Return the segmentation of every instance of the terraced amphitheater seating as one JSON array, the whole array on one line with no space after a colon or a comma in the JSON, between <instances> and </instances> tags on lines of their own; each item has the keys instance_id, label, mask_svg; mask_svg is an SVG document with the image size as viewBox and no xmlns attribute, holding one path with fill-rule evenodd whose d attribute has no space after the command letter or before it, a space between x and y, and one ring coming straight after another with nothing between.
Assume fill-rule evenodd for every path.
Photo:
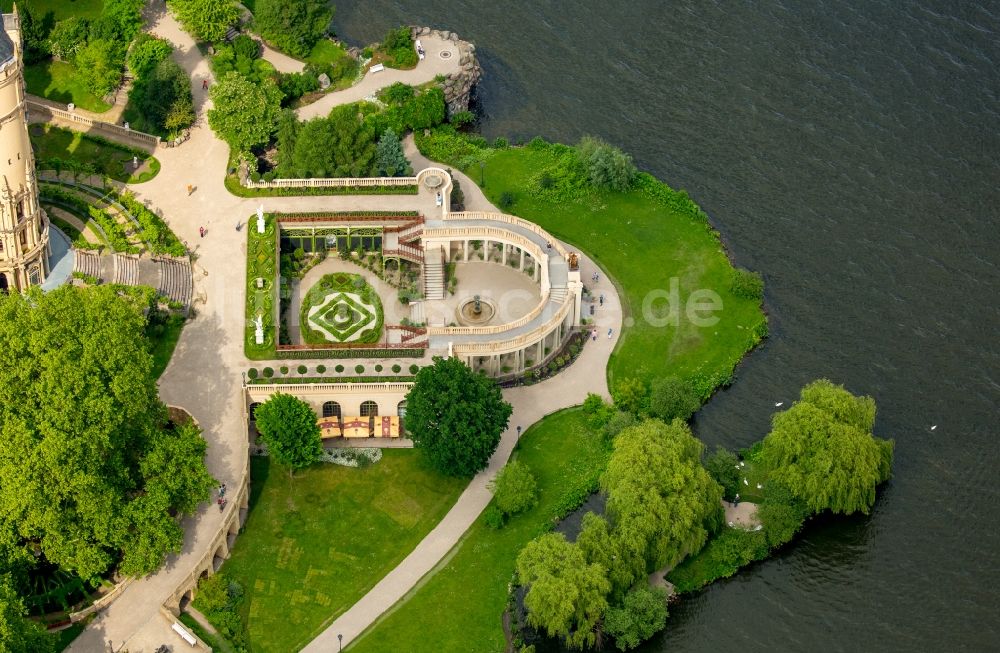
<instances>
[{"instance_id":1,"label":"terraced amphitheater seating","mask_svg":"<svg viewBox=\"0 0 1000 653\"><path fill-rule=\"evenodd\" d=\"M173 301L181 304L187 309L190 305L193 293L192 272L190 262L184 259L163 257L156 259L160 266L160 279L157 288L158 292Z\"/></svg>"},{"instance_id":2,"label":"terraced amphitheater seating","mask_svg":"<svg viewBox=\"0 0 1000 653\"><path fill-rule=\"evenodd\" d=\"M134 286L139 284L139 273L138 256L119 253L115 253L113 257L114 273L113 282L118 284Z\"/></svg>"},{"instance_id":3,"label":"terraced amphitheater seating","mask_svg":"<svg viewBox=\"0 0 1000 653\"><path fill-rule=\"evenodd\" d=\"M75 250L74 265L74 272L78 272L96 278L103 279L102 272L102 256L94 252L83 250Z\"/></svg>"}]
</instances>

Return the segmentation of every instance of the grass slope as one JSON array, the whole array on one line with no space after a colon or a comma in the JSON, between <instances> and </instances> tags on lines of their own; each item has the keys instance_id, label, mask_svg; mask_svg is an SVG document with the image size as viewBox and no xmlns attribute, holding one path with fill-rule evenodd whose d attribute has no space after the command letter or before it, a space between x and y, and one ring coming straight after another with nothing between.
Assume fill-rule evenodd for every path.
<instances>
[{"instance_id":1,"label":"grass slope","mask_svg":"<svg viewBox=\"0 0 1000 653\"><path fill-rule=\"evenodd\" d=\"M428 469L414 450L385 450L381 461L361 470L326 464L312 466L291 479L281 469L272 469L268 459L253 458L251 508L247 523L222 571L242 584L247 595L241 606L248 624L251 645L255 652L287 652L301 648L401 561L438 522L458 498L468 481L444 477Z\"/></svg>"},{"instance_id":2,"label":"grass slope","mask_svg":"<svg viewBox=\"0 0 1000 653\"><path fill-rule=\"evenodd\" d=\"M35 154L36 159L43 168L50 159L72 160L93 165L97 174L108 176L118 181L129 183L141 183L153 178L159 171L160 165L157 159L146 153L89 137L83 133L43 124L34 124L29 127L29 135ZM140 169L147 168L147 172L142 172L136 177L132 176L132 163L134 155L139 157Z\"/></svg>"},{"instance_id":3,"label":"grass slope","mask_svg":"<svg viewBox=\"0 0 1000 653\"><path fill-rule=\"evenodd\" d=\"M495 205L506 191L516 198L511 212L539 224L554 235L587 253L607 271L617 284L626 304L626 316L635 320L634 326L625 328L622 339L608 364L610 381L636 375L647 380L672 374L704 381L699 385L712 387L729 378L734 367L750 347L751 334L765 318L757 302L734 296L729 289L732 267L715 232L706 223L649 198L641 192L595 192L571 201L547 201L530 195L530 178L553 161L550 151L524 147L498 151L485 162L486 193ZM655 292L670 292L672 279L677 281L681 315L677 325L654 326L643 315L643 302ZM721 297L723 309L715 314L720 321L712 327L698 327L685 316L685 305L692 292L702 289L714 290ZM663 298L652 304L664 310L668 302ZM469 173L478 182L479 169Z\"/></svg>"},{"instance_id":4,"label":"grass slope","mask_svg":"<svg viewBox=\"0 0 1000 653\"><path fill-rule=\"evenodd\" d=\"M530 511L513 517L502 530L492 530L479 518L441 566L414 591L355 642L349 650L359 653L429 650L466 653L504 650L504 637L501 621L507 598L507 586L513 574L516 556L525 544L551 527L557 517L585 498L606 464L608 452L600 435L591 432L581 409L572 409L551 415L527 429L513 455L529 466L536 478L540 492L538 505Z\"/></svg>"},{"instance_id":5,"label":"grass slope","mask_svg":"<svg viewBox=\"0 0 1000 653\"><path fill-rule=\"evenodd\" d=\"M66 104L73 103L79 108L99 113L109 110L112 106L90 92L77 74L75 66L67 62L46 60L35 64L25 66L24 73L26 88L28 93Z\"/></svg>"}]
</instances>

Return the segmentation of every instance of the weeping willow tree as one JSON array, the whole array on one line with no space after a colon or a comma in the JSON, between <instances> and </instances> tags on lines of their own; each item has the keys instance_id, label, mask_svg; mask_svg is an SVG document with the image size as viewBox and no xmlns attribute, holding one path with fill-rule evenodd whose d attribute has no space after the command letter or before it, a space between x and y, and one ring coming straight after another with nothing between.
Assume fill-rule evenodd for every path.
<instances>
[{"instance_id":1,"label":"weeping willow tree","mask_svg":"<svg viewBox=\"0 0 1000 653\"><path fill-rule=\"evenodd\" d=\"M780 481L813 512L829 511L849 514L859 511L868 514L874 503L876 486L890 477L894 442L873 436L876 409L874 398L855 396L842 387L824 379L811 383L803 388L800 398L790 409L774 415L771 431L762 443L761 459L769 471L769 480Z\"/></svg>"}]
</instances>

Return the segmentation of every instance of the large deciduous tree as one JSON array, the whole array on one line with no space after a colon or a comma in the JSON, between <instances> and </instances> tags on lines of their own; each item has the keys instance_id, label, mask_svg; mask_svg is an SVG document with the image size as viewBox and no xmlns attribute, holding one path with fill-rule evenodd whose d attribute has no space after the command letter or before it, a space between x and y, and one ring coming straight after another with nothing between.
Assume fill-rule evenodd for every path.
<instances>
[{"instance_id":1,"label":"large deciduous tree","mask_svg":"<svg viewBox=\"0 0 1000 653\"><path fill-rule=\"evenodd\" d=\"M300 58L305 58L327 29L333 17L333 10L327 0L258 0L255 8L254 25L261 36L280 50Z\"/></svg>"},{"instance_id":2,"label":"large deciduous tree","mask_svg":"<svg viewBox=\"0 0 1000 653\"><path fill-rule=\"evenodd\" d=\"M235 24L239 16L239 12L233 0L170 0L170 3L183 27L199 40L210 42L221 41L228 29Z\"/></svg>"},{"instance_id":3,"label":"large deciduous tree","mask_svg":"<svg viewBox=\"0 0 1000 653\"><path fill-rule=\"evenodd\" d=\"M145 334L145 308L137 299L121 297L112 287L82 289L66 286L47 293L0 296L0 457L0 542L34 548L51 562L86 579L99 575L116 563L125 574L143 575L157 569L167 553L179 550L183 537L174 515L192 512L207 497L214 482L204 466L205 443L194 426L168 428L165 409L159 401ZM5 553L0 563L22 564Z\"/></svg>"},{"instance_id":4,"label":"large deciduous tree","mask_svg":"<svg viewBox=\"0 0 1000 653\"><path fill-rule=\"evenodd\" d=\"M627 593L621 606L614 606L608 609L605 624L605 630L614 637L618 649L624 651L634 648L660 630L664 628L668 614L666 591L661 588L639 587Z\"/></svg>"},{"instance_id":5,"label":"large deciduous tree","mask_svg":"<svg viewBox=\"0 0 1000 653\"><path fill-rule=\"evenodd\" d=\"M706 541L709 534L722 522L722 489L700 464L703 446L692 434L688 426L679 420L667 424L657 420L648 420L635 426L624 429L615 438L613 452L601 481L608 498L607 511L613 523L616 536L627 559L634 562L633 582L649 570L675 563L688 553L699 549Z\"/></svg>"},{"instance_id":6,"label":"large deciduous tree","mask_svg":"<svg viewBox=\"0 0 1000 653\"><path fill-rule=\"evenodd\" d=\"M549 636L564 638L569 647L581 649L591 647L596 643L600 623L608 606L606 597L611 588L605 570L600 564L588 563L580 548L567 542L563 533L548 533L530 542L520 553L517 559L517 570L521 582L529 587L523 603L528 611L528 620L533 626L545 630Z\"/></svg>"},{"instance_id":7,"label":"large deciduous tree","mask_svg":"<svg viewBox=\"0 0 1000 653\"><path fill-rule=\"evenodd\" d=\"M256 426L272 458L278 463L289 468L290 475L296 470L307 466L317 461L322 453L322 442L316 414L308 403L289 394L276 393L255 410Z\"/></svg>"},{"instance_id":8,"label":"large deciduous tree","mask_svg":"<svg viewBox=\"0 0 1000 653\"><path fill-rule=\"evenodd\" d=\"M267 142L277 123L280 113L281 92L269 78L256 85L236 72L229 72L209 91L214 107L207 112L209 124L216 133L234 148L240 151L246 151L255 146Z\"/></svg>"},{"instance_id":9,"label":"large deciduous tree","mask_svg":"<svg viewBox=\"0 0 1000 653\"><path fill-rule=\"evenodd\" d=\"M828 509L835 513L869 512L875 500L875 486L890 477L894 442L874 437L873 431L876 409L873 398L854 396L843 387L824 379L809 384L803 388L799 400L789 409L774 415L771 432L764 439L761 452L763 462L770 472L770 478L782 482L794 496L804 501L810 510L818 512Z\"/></svg>"},{"instance_id":10,"label":"large deciduous tree","mask_svg":"<svg viewBox=\"0 0 1000 653\"><path fill-rule=\"evenodd\" d=\"M471 476L485 467L499 443L501 433L506 427L513 408L503 399L499 388L493 380L474 372L459 359L435 357L433 365L422 368L416 375L414 385L407 397L406 428L415 444L435 467L443 473L456 476Z\"/></svg>"}]
</instances>

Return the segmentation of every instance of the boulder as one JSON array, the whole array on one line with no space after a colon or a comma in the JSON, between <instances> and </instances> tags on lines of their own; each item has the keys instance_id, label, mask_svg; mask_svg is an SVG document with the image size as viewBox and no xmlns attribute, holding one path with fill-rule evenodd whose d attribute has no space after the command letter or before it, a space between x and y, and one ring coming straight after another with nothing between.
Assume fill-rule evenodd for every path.
<instances>
[{"instance_id":1,"label":"boulder","mask_svg":"<svg viewBox=\"0 0 1000 653\"><path fill-rule=\"evenodd\" d=\"M320 85L320 90L326 90L330 87L331 83L330 79L326 73L319 74L318 80Z\"/></svg>"}]
</instances>

